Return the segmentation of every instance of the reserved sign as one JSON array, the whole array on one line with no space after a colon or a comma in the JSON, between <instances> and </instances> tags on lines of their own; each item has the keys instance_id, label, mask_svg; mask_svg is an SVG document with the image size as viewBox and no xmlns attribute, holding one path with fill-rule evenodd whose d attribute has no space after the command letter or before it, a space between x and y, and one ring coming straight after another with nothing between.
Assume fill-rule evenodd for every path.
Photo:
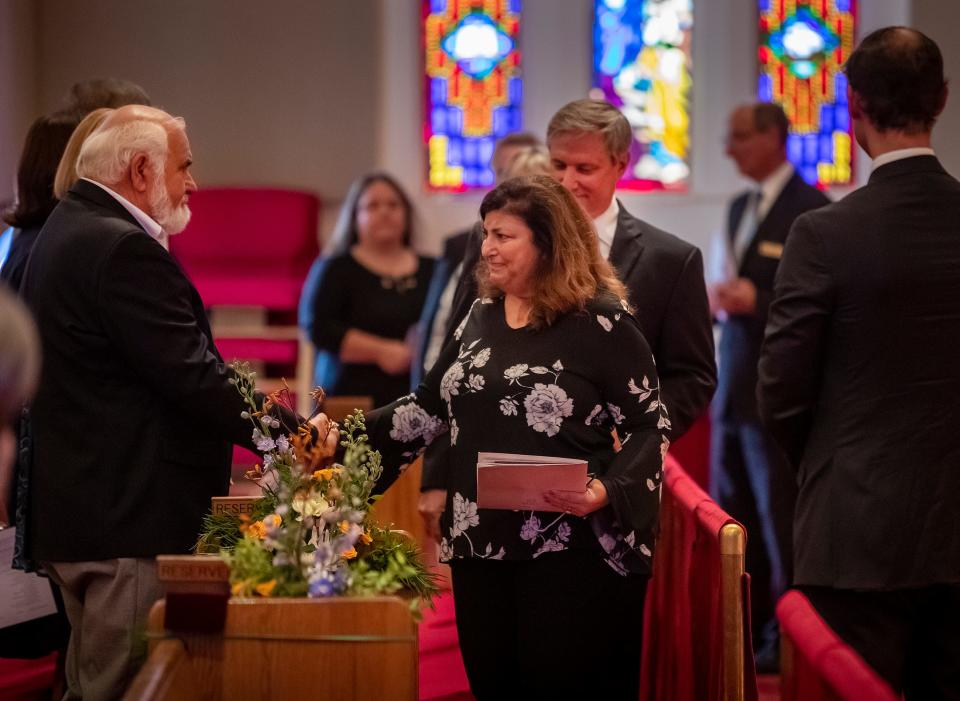
<instances>
[{"instance_id":1,"label":"reserved sign","mask_svg":"<svg viewBox=\"0 0 960 701\"><path fill-rule=\"evenodd\" d=\"M251 516L254 512L255 505L260 497L248 496L224 496L222 497L213 497L211 509L214 516L226 515L231 515L237 517L244 515Z\"/></svg>"}]
</instances>

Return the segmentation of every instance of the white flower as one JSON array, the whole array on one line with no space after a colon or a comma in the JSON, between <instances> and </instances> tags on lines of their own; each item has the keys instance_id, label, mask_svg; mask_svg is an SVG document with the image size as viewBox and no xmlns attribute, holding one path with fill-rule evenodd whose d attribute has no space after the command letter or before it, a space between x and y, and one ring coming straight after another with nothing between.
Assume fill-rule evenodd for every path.
<instances>
[{"instance_id":1,"label":"white flower","mask_svg":"<svg viewBox=\"0 0 960 701\"><path fill-rule=\"evenodd\" d=\"M507 368L504 372L504 378L510 380L510 384L513 384L518 379L527 375L528 365L526 364L518 364Z\"/></svg>"},{"instance_id":2,"label":"white flower","mask_svg":"<svg viewBox=\"0 0 960 701\"><path fill-rule=\"evenodd\" d=\"M515 416L518 412L518 405L517 401L511 398L505 398L500 400L499 406L502 413L506 416Z\"/></svg>"},{"instance_id":3,"label":"white flower","mask_svg":"<svg viewBox=\"0 0 960 701\"><path fill-rule=\"evenodd\" d=\"M633 378L630 379L628 383L628 391L632 394L638 395L638 402L642 402L650 396L655 388L650 386L648 377L644 376L642 380L643 389L637 386Z\"/></svg>"},{"instance_id":4,"label":"white flower","mask_svg":"<svg viewBox=\"0 0 960 701\"><path fill-rule=\"evenodd\" d=\"M483 389L485 381L483 376L478 374L471 374L468 379L468 383L471 389L475 391L479 391Z\"/></svg>"},{"instance_id":5,"label":"white flower","mask_svg":"<svg viewBox=\"0 0 960 701\"><path fill-rule=\"evenodd\" d=\"M302 490L294 495L291 506L301 517L306 516L318 517L322 515L331 508L328 502L316 492L307 493Z\"/></svg>"},{"instance_id":6,"label":"white flower","mask_svg":"<svg viewBox=\"0 0 960 701\"><path fill-rule=\"evenodd\" d=\"M537 551L533 555L533 559L544 553L562 551L566 549L566 545L554 539L550 539L545 541Z\"/></svg>"},{"instance_id":7,"label":"white flower","mask_svg":"<svg viewBox=\"0 0 960 701\"><path fill-rule=\"evenodd\" d=\"M281 435L275 441L277 449L282 452L286 452L290 447L288 437Z\"/></svg>"},{"instance_id":8,"label":"white flower","mask_svg":"<svg viewBox=\"0 0 960 701\"><path fill-rule=\"evenodd\" d=\"M662 437L660 448L661 460L665 459L667 453L670 445L670 441L666 437Z\"/></svg>"},{"instance_id":9,"label":"white flower","mask_svg":"<svg viewBox=\"0 0 960 701\"><path fill-rule=\"evenodd\" d=\"M603 407L597 403L585 420L585 425L601 425L607 417L607 413L603 411Z\"/></svg>"},{"instance_id":10,"label":"white flower","mask_svg":"<svg viewBox=\"0 0 960 701\"><path fill-rule=\"evenodd\" d=\"M597 314L596 318L598 322L605 331L610 332L613 327L612 322L605 316Z\"/></svg>"},{"instance_id":11,"label":"white flower","mask_svg":"<svg viewBox=\"0 0 960 701\"><path fill-rule=\"evenodd\" d=\"M491 356L491 348L487 347L478 352L474 357L472 361L472 366L475 368L483 367L489 360Z\"/></svg>"},{"instance_id":12,"label":"white flower","mask_svg":"<svg viewBox=\"0 0 960 701\"><path fill-rule=\"evenodd\" d=\"M393 414L392 421L392 428L389 434L392 439L399 442L408 443L422 437L428 429L433 430L434 424L437 420L416 403L409 403L397 407Z\"/></svg>"},{"instance_id":13,"label":"white flower","mask_svg":"<svg viewBox=\"0 0 960 701\"><path fill-rule=\"evenodd\" d=\"M440 543L440 551L439 555L441 561L448 561L454 557L454 552L452 547L448 540L444 536Z\"/></svg>"},{"instance_id":14,"label":"white flower","mask_svg":"<svg viewBox=\"0 0 960 701\"><path fill-rule=\"evenodd\" d=\"M554 384L548 384L536 383L533 389L524 401L527 424L537 431L545 433L550 437L556 435L564 417L570 417L573 411L573 401L562 388Z\"/></svg>"},{"instance_id":15,"label":"white flower","mask_svg":"<svg viewBox=\"0 0 960 701\"><path fill-rule=\"evenodd\" d=\"M615 424L619 425L623 422L624 418L620 408L616 405L607 402L607 408Z\"/></svg>"},{"instance_id":16,"label":"white flower","mask_svg":"<svg viewBox=\"0 0 960 701\"><path fill-rule=\"evenodd\" d=\"M455 419L451 419L450 424L450 441L452 446L456 445L459 432L459 427Z\"/></svg>"},{"instance_id":17,"label":"white flower","mask_svg":"<svg viewBox=\"0 0 960 701\"><path fill-rule=\"evenodd\" d=\"M540 530L540 520L535 514L531 514L529 518L523 523L520 534L521 539L532 542L539 534Z\"/></svg>"},{"instance_id":18,"label":"white flower","mask_svg":"<svg viewBox=\"0 0 960 701\"><path fill-rule=\"evenodd\" d=\"M453 523L451 527L451 534L454 538L459 536L472 526L479 525L479 517L477 511L477 504L464 497L458 492L456 492L453 499Z\"/></svg>"},{"instance_id":19,"label":"white flower","mask_svg":"<svg viewBox=\"0 0 960 701\"><path fill-rule=\"evenodd\" d=\"M655 491L657 488L657 483L653 480L649 478L646 479L646 485L649 491Z\"/></svg>"},{"instance_id":20,"label":"white flower","mask_svg":"<svg viewBox=\"0 0 960 701\"><path fill-rule=\"evenodd\" d=\"M557 532L557 537L559 541L565 542L568 540L571 534L571 528L569 524L563 521L558 527Z\"/></svg>"},{"instance_id":21,"label":"white flower","mask_svg":"<svg viewBox=\"0 0 960 701\"><path fill-rule=\"evenodd\" d=\"M558 372L562 372L563 370L563 366L560 360L557 360L552 366L553 370L554 370Z\"/></svg>"},{"instance_id":22,"label":"white flower","mask_svg":"<svg viewBox=\"0 0 960 701\"><path fill-rule=\"evenodd\" d=\"M653 554L652 553L649 547L645 544L640 544L639 548L638 548L641 553L646 556L649 557Z\"/></svg>"},{"instance_id":23,"label":"white flower","mask_svg":"<svg viewBox=\"0 0 960 701\"><path fill-rule=\"evenodd\" d=\"M460 362L454 362L448 369L441 379L440 392L442 398L449 403L453 395L459 394L459 384L464 376L464 369Z\"/></svg>"}]
</instances>

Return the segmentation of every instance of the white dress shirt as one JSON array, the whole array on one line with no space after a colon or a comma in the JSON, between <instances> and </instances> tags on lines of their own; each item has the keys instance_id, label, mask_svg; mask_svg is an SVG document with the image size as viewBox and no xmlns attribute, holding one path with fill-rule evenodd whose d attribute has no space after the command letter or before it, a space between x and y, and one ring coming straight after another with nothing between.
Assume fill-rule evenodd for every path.
<instances>
[{"instance_id":1,"label":"white dress shirt","mask_svg":"<svg viewBox=\"0 0 960 701\"><path fill-rule=\"evenodd\" d=\"M620 206L615 196L609 207L593 221L598 234L600 250L605 259L609 259L610 252L616 231Z\"/></svg>"},{"instance_id":2,"label":"white dress shirt","mask_svg":"<svg viewBox=\"0 0 960 701\"><path fill-rule=\"evenodd\" d=\"M924 147L915 147L913 148L899 149L882 154L872 161L872 170L875 170L883 165L899 160L919 156L935 156L935 152L932 148Z\"/></svg>"},{"instance_id":3,"label":"white dress shirt","mask_svg":"<svg viewBox=\"0 0 960 701\"><path fill-rule=\"evenodd\" d=\"M156 240L167 250L169 250L169 243L167 234L157 222L135 205L119 194L103 184L88 178L81 178L99 187L109 194L125 208L134 218L147 234Z\"/></svg>"},{"instance_id":4,"label":"white dress shirt","mask_svg":"<svg viewBox=\"0 0 960 701\"><path fill-rule=\"evenodd\" d=\"M789 161L785 161L759 184L761 198L757 209L757 223L761 223L782 192L794 173L794 167Z\"/></svg>"}]
</instances>

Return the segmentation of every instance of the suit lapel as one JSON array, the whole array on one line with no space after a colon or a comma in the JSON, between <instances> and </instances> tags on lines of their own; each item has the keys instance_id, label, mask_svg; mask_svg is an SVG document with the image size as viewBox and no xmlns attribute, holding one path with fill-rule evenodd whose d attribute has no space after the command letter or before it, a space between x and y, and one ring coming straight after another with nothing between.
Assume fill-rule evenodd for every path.
<instances>
[{"instance_id":1,"label":"suit lapel","mask_svg":"<svg viewBox=\"0 0 960 701\"><path fill-rule=\"evenodd\" d=\"M125 207L100 186L80 178L70 189L68 195L91 203L101 208L109 210L112 214L125 220L142 230L142 227Z\"/></svg>"},{"instance_id":2,"label":"suit lapel","mask_svg":"<svg viewBox=\"0 0 960 701\"><path fill-rule=\"evenodd\" d=\"M628 278L641 257L644 247L642 241L642 224L640 220L632 216L620 202L616 231L611 247L609 261L615 268L620 279L624 280Z\"/></svg>"}]
</instances>

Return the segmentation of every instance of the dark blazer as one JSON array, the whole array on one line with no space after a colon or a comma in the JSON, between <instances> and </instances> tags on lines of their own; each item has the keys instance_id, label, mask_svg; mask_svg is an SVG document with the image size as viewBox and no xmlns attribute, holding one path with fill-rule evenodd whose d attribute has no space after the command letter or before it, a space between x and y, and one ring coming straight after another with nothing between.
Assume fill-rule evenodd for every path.
<instances>
[{"instance_id":1,"label":"dark blazer","mask_svg":"<svg viewBox=\"0 0 960 701\"><path fill-rule=\"evenodd\" d=\"M215 347L200 297L171 255L136 223L121 205L97 185L80 180L51 214L36 243L26 271L22 292L39 325L43 354L42 378L30 413L33 442L28 552L35 560L80 561L188 552L195 541L212 496L227 494L232 443L251 445L251 425L239 417L245 407Z\"/></svg>"},{"instance_id":2,"label":"dark blazer","mask_svg":"<svg viewBox=\"0 0 960 701\"><path fill-rule=\"evenodd\" d=\"M756 233L745 252L738 272L739 276L750 280L757 289L756 309L753 314L732 315L723 323L719 345L718 381L713 403L714 418L721 420L730 416L752 421L758 420L756 405L757 366L769 306L772 298L774 278L786 239L794 220L804 212L829 204L830 200L820 191L805 182L799 174L794 173L757 227ZM740 224L750 193L743 193L731 202L727 219L727 233L732 243Z\"/></svg>"},{"instance_id":3,"label":"dark blazer","mask_svg":"<svg viewBox=\"0 0 960 701\"><path fill-rule=\"evenodd\" d=\"M698 248L631 215L621 204L609 259L628 291L644 336L655 356L663 400L671 421L670 437L674 440L683 434L708 406L716 384L716 369L711 321L703 274L702 256ZM477 294L475 268L479 261L482 232L478 227L472 232L465 256L463 273L453 302L447 338L449 342L456 327L467 314ZM443 487L439 471L432 470L429 451L424 466L423 489Z\"/></svg>"},{"instance_id":4,"label":"dark blazer","mask_svg":"<svg viewBox=\"0 0 960 701\"><path fill-rule=\"evenodd\" d=\"M15 292L19 291L28 259L41 228L40 225L26 228L14 230L13 237L7 259L0 270L0 279L8 284L9 288Z\"/></svg>"},{"instance_id":5,"label":"dark blazer","mask_svg":"<svg viewBox=\"0 0 960 701\"><path fill-rule=\"evenodd\" d=\"M840 201L799 217L792 229L777 276L759 368L760 416L799 469L800 490L795 517L795 584L857 589L894 589L960 581L960 244L960 184L930 155L892 162L874 170L867 185Z\"/></svg>"}]
</instances>

